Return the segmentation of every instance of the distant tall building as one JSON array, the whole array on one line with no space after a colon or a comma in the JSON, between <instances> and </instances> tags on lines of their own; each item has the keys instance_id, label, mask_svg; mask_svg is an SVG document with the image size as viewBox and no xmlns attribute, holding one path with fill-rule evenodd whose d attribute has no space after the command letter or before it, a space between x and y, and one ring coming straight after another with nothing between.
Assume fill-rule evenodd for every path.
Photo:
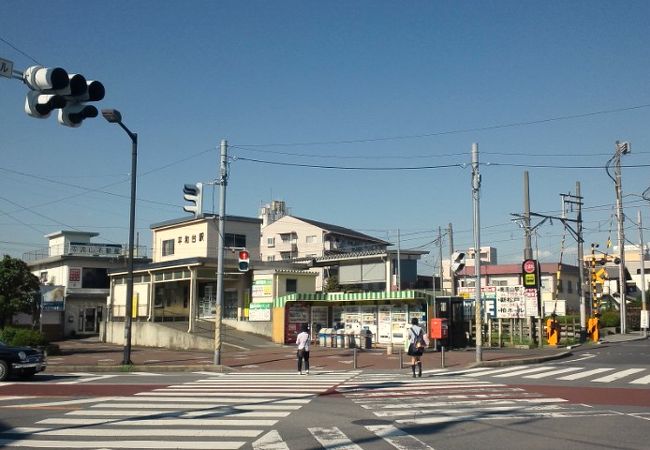
<instances>
[{"instance_id":1,"label":"distant tall building","mask_svg":"<svg viewBox=\"0 0 650 450\"><path fill-rule=\"evenodd\" d=\"M260 208L260 213L258 217L263 221L261 227L263 228L273 223L277 220L287 215L288 214L288 210L284 201L273 200L270 204L266 204Z\"/></svg>"}]
</instances>

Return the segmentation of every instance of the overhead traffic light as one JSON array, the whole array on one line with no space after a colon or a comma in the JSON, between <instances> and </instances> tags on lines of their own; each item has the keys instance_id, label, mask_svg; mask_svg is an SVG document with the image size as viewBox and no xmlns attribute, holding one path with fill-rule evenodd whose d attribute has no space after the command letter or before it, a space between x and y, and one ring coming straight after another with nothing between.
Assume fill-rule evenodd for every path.
<instances>
[{"instance_id":1,"label":"overhead traffic light","mask_svg":"<svg viewBox=\"0 0 650 450\"><path fill-rule=\"evenodd\" d=\"M184 199L193 204L184 206L183 210L194 214L195 218L198 218L202 213L202 183L199 183L193 184L185 184L183 190L184 195Z\"/></svg>"},{"instance_id":2,"label":"overhead traffic light","mask_svg":"<svg viewBox=\"0 0 650 450\"><path fill-rule=\"evenodd\" d=\"M104 85L97 81L87 81L83 75L77 74L68 74L63 68L47 68L40 66L29 66L23 74L23 80L31 90L27 95L25 105L25 110L28 115L38 118L47 118L54 109L59 109L58 122L69 127L79 127L85 118L98 116L98 111L95 106L85 104L84 102L103 100L105 93Z\"/></svg>"},{"instance_id":3,"label":"overhead traffic light","mask_svg":"<svg viewBox=\"0 0 650 450\"><path fill-rule=\"evenodd\" d=\"M452 254L451 263L451 269L454 274L458 273L459 272L465 267L465 263L464 259L465 257L465 253L463 252L455 252Z\"/></svg>"},{"instance_id":4,"label":"overhead traffic light","mask_svg":"<svg viewBox=\"0 0 650 450\"><path fill-rule=\"evenodd\" d=\"M241 272L247 272L249 269L250 264L249 253L247 250L240 250L238 253L238 270Z\"/></svg>"}]
</instances>

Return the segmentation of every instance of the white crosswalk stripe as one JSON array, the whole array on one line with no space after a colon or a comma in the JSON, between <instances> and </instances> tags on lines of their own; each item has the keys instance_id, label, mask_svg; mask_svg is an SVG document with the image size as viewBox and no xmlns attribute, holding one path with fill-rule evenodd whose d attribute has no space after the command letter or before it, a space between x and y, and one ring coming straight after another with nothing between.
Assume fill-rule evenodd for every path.
<instances>
[{"instance_id":1,"label":"white crosswalk stripe","mask_svg":"<svg viewBox=\"0 0 650 450\"><path fill-rule=\"evenodd\" d=\"M359 373L358 371L336 372L323 372L313 376L296 378L295 373L245 374L215 374L200 380L139 393L135 395L96 398L94 403L85 399L73 404L79 407L64 414L40 420L31 427L18 427L0 432L0 447L111 449L169 448L192 449L237 449L247 445L256 450L285 450L289 448L278 431L272 429L280 421L306 405L319 395L327 392ZM40 403L46 407L49 403Z\"/></svg>"},{"instance_id":2,"label":"white crosswalk stripe","mask_svg":"<svg viewBox=\"0 0 650 450\"><path fill-rule=\"evenodd\" d=\"M432 377L456 375L468 379L477 379L483 377L499 379L520 377L524 379L552 379L562 381L573 381L580 380L588 382L603 383L621 382L636 385L650 384L650 368L629 368L618 370L613 367L601 367L588 369L583 366L571 366L559 367L555 365L524 366L514 366L494 368L476 368L453 371L432 373ZM643 375L638 378L633 375Z\"/></svg>"},{"instance_id":3,"label":"white crosswalk stripe","mask_svg":"<svg viewBox=\"0 0 650 450\"><path fill-rule=\"evenodd\" d=\"M400 374L393 374L380 376L364 374L351 379L336 389L343 395L374 414L379 419L392 421L396 431L400 426L436 424L463 421L498 420L510 420L526 418L563 418L589 416L608 416L621 414L611 410L596 410L583 405L569 403L563 398L545 396L519 388L483 381L458 380L456 376L445 376L438 374L425 378L412 380ZM426 448L414 441L403 448ZM404 436L399 433L402 443L413 437ZM388 432L386 428L385 433L394 434L395 430Z\"/></svg>"}]
</instances>

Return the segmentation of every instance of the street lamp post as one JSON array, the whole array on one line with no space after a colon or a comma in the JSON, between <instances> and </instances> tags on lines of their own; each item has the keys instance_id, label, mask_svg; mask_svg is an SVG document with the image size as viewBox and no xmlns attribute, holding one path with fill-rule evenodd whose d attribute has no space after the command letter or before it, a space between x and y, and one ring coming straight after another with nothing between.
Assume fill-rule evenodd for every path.
<instances>
[{"instance_id":1,"label":"street lamp post","mask_svg":"<svg viewBox=\"0 0 650 450\"><path fill-rule=\"evenodd\" d=\"M124 346L123 365L131 365L131 343L133 296L133 267L135 216L136 187L137 155L137 145L138 143L137 134L128 129L122 122L122 117L120 111L113 109L102 109L102 116L110 123L116 123L125 131L132 141L131 187L130 204L129 227L128 255L127 262L127 282L124 332L125 342Z\"/></svg>"}]
</instances>

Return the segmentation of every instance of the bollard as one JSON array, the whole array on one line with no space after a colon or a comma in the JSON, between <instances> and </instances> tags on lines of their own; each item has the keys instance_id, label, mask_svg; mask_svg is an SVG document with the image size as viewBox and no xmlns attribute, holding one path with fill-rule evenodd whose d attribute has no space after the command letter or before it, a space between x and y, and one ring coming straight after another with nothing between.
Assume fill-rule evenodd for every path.
<instances>
[{"instance_id":1,"label":"bollard","mask_svg":"<svg viewBox=\"0 0 650 450\"><path fill-rule=\"evenodd\" d=\"M444 346L442 346L441 349L441 368L445 368L445 357L444 353L445 351Z\"/></svg>"},{"instance_id":2,"label":"bollard","mask_svg":"<svg viewBox=\"0 0 650 450\"><path fill-rule=\"evenodd\" d=\"M355 346L353 349L353 369L357 369L357 349Z\"/></svg>"},{"instance_id":3,"label":"bollard","mask_svg":"<svg viewBox=\"0 0 650 450\"><path fill-rule=\"evenodd\" d=\"M403 351L400 347L398 354L399 352L399 369L403 369L403 357L402 353Z\"/></svg>"}]
</instances>

